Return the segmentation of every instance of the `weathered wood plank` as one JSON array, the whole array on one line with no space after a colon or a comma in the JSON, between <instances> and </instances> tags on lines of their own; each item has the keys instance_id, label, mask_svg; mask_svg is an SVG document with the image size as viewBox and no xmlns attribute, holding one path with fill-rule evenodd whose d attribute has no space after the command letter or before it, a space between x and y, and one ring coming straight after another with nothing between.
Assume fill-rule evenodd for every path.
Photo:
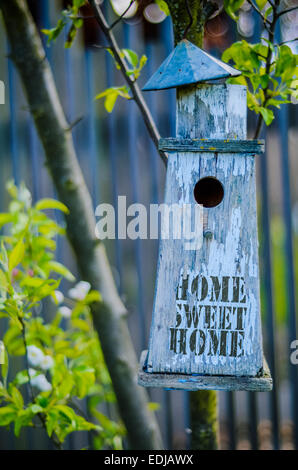
<instances>
[{"instance_id":1,"label":"weathered wood plank","mask_svg":"<svg viewBox=\"0 0 298 470\"><path fill-rule=\"evenodd\" d=\"M208 139L190 139L168 138L162 138L159 142L159 150L167 152L187 152L222 153L229 153L227 154L235 153L239 155L240 157L244 155L258 155L264 153L265 145L263 140L230 140Z\"/></svg>"},{"instance_id":2,"label":"weathered wood plank","mask_svg":"<svg viewBox=\"0 0 298 470\"><path fill-rule=\"evenodd\" d=\"M158 373L150 373L146 372L146 365L147 351L142 351L138 376L138 384L145 387L158 388L163 388L169 390L185 390L189 391L206 390L244 391L261 392L271 391L273 387L273 382L265 358L263 364L263 372L258 376L253 377L245 376L240 377L234 376L222 376L200 375L191 374L193 375Z\"/></svg>"},{"instance_id":3,"label":"weathered wood plank","mask_svg":"<svg viewBox=\"0 0 298 470\"><path fill-rule=\"evenodd\" d=\"M158 271L152 324L150 336L147 369L148 373L193 374L222 376L255 377L263 367L262 336L260 314L255 174L255 158L250 154L244 154L239 159L237 153L179 151L169 152L165 198L165 203L171 207L189 205L194 209L197 204L194 197L194 189L198 181L206 177L217 179L224 189L224 197L218 206L203 209L205 223L212 236L199 241L200 226L194 233L200 243L192 248L187 247L189 240L182 238L162 239L160 245ZM177 107L177 137L184 139L244 140L246 136L246 87L235 85L206 85L179 89Z\"/></svg>"}]
</instances>

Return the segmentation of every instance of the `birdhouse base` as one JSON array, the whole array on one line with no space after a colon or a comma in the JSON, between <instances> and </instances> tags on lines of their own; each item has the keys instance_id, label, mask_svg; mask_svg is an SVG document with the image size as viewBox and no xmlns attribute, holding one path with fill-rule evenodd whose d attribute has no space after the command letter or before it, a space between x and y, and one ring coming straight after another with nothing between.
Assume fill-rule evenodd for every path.
<instances>
[{"instance_id":1,"label":"birdhouse base","mask_svg":"<svg viewBox=\"0 0 298 470\"><path fill-rule=\"evenodd\" d=\"M243 376L218 376L191 374L193 375L161 373L149 373L145 371L146 365L147 352L146 350L141 353L140 366L138 376L138 384L145 387L159 388L163 388L167 390L182 390L186 391L209 390L236 391L250 391L254 392L271 391L273 384L271 375L265 357L263 364L263 370L261 374L255 377Z\"/></svg>"}]
</instances>

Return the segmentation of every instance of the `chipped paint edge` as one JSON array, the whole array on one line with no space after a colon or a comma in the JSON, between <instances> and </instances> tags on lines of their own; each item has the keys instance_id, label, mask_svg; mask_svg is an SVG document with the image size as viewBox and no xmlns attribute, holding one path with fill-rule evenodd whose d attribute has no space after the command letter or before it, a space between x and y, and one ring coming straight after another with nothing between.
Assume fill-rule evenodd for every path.
<instances>
[{"instance_id":1,"label":"chipped paint edge","mask_svg":"<svg viewBox=\"0 0 298 470\"><path fill-rule=\"evenodd\" d=\"M224 376L198 375L194 374L190 375L186 374L164 373L151 373L146 371L146 367L148 351L144 350L141 354L138 376L138 384L145 387L158 388L162 388L168 390L182 390L186 391L209 390L232 391L240 391L267 392L272 390L273 386L273 382L269 368L265 358L263 358L263 369L258 376L253 377L245 376Z\"/></svg>"}]
</instances>

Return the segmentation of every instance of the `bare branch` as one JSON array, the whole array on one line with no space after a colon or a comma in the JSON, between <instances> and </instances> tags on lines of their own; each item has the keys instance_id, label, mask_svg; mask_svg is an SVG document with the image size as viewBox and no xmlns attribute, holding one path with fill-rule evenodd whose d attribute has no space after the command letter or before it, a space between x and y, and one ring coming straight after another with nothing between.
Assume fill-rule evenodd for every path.
<instances>
[{"instance_id":1,"label":"bare branch","mask_svg":"<svg viewBox=\"0 0 298 470\"><path fill-rule=\"evenodd\" d=\"M280 45L280 46L285 44L290 43L297 41L298 41L298 37L295 38L290 40L284 41L278 44Z\"/></svg>"},{"instance_id":2,"label":"bare branch","mask_svg":"<svg viewBox=\"0 0 298 470\"><path fill-rule=\"evenodd\" d=\"M131 91L133 97L139 108L150 136L162 159L165 165L167 165L167 155L163 152L158 150L158 143L160 139L160 135L150 111L143 97L139 87L135 81L129 74L129 70L124 59L123 58L120 49L113 33L110 28L102 11L96 0L89 0L89 2L94 11L96 19L100 27L108 42L110 48L124 78Z\"/></svg>"},{"instance_id":3,"label":"bare branch","mask_svg":"<svg viewBox=\"0 0 298 470\"><path fill-rule=\"evenodd\" d=\"M298 10L298 6L294 6L296 7L292 7L288 9L282 11L277 14L277 16L278 18L282 16L283 15L290 13L296 10Z\"/></svg>"},{"instance_id":4,"label":"bare branch","mask_svg":"<svg viewBox=\"0 0 298 470\"><path fill-rule=\"evenodd\" d=\"M184 40L187 36L187 34L193 23L193 18L189 5L188 0L185 0L186 9L189 16L189 23L186 28L184 32L183 36Z\"/></svg>"},{"instance_id":5,"label":"bare branch","mask_svg":"<svg viewBox=\"0 0 298 470\"><path fill-rule=\"evenodd\" d=\"M212 15L208 17L207 22L208 22L214 19L220 15L223 11L224 9L224 5L220 6Z\"/></svg>"},{"instance_id":6,"label":"bare branch","mask_svg":"<svg viewBox=\"0 0 298 470\"><path fill-rule=\"evenodd\" d=\"M128 6L125 10L109 27L110 31L111 30L122 20L133 4L134 2L135 4L135 0L131 0Z\"/></svg>"},{"instance_id":7,"label":"bare branch","mask_svg":"<svg viewBox=\"0 0 298 470\"><path fill-rule=\"evenodd\" d=\"M263 22L263 24L266 30L269 31L269 28L271 24L270 21L266 18L265 17L261 11L254 3L252 0L247 0L247 1L258 14L261 18Z\"/></svg>"}]
</instances>

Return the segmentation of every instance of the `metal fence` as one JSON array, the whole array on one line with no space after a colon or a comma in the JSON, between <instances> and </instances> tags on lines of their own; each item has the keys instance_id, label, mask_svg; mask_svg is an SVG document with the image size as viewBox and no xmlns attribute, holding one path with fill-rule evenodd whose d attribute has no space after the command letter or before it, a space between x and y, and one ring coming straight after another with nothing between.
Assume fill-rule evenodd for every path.
<instances>
[{"instance_id":1,"label":"metal fence","mask_svg":"<svg viewBox=\"0 0 298 470\"><path fill-rule=\"evenodd\" d=\"M291 105L282 107L273 126L266 133L267 150L265 156L259 157L258 180L258 196L263 332L265 353L274 379L274 388L271 393L219 392L220 443L221 449L248 448L298 448L298 367L290 363L290 342L297 338L295 293L296 289L295 266L298 261L295 251L298 241L298 185L294 175L298 171L297 152L298 136L297 127L297 106ZM113 113L108 115L103 108L103 103L94 101L94 96L109 86L122 84L122 78L115 69L112 58L102 50L92 47L93 42L104 44L101 36L90 27L86 44L86 34L79 37L71 50L63 49L63 38L46 50L69 123L79 122L72 128L77 152L95 206L101 202L111 202L116 208L118 195L127 195L127 203L139 202L145 205L162 202L165 171L137 110L135 103L119 99ZM44 155L25 101L17 73L11 61L7 58L9 50L1 25L0 36L0 79L6 83L6 104L0 107L0 185L1 191L0 210L5 210L8 200L5 190L6 181L13 177L17 183L24 180L32 192L34 200L55 194L44 164ZM152 308L158 246L155 240L114 240L106 243L118 289L130 312L128 320L138 355L147 346ZM116 34L122 46L147 54L148 62L140 79L142 85L173 48L171 22L168 18L159 25L144 25L143 21L124 22L117 27ZM161 404L158 416L167 448L187 448L189 440L188 392L151 390L151 400ZM175 134L175 91L146 94L146 99L163 137ZM5 430L0 430L0 449L41 448L47 446L45 438L28 431L23 431L19 440ZM60 3L44 0L31 3L40 28L49 28L56 22ZM73 258L67 242L58 243L58 257L64 263L75 271ZM83 447L85 438L79 436L67 440L68 448ZM233 41L237 34L233 29L226 33L229 42ZM261 33L255 21L253 40L257 40ZM254 117L250 115L249 126L252 132ZM110 9L105 5L107 16L111 15Z\"/></svg>"}]
</instances>

